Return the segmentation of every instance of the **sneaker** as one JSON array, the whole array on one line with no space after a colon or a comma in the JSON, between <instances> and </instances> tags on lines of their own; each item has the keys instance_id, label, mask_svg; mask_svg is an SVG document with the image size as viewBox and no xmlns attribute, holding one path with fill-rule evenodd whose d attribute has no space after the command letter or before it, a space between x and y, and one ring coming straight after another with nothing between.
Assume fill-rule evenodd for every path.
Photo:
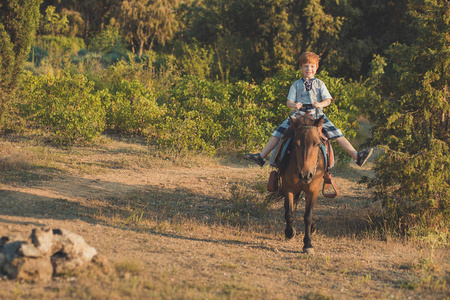
<instances>
[{"instance_id":1,"label":"sneaker","mask_svg":"<svg viewBox=\"0 0 450 300\"><path fill-rule=\"evenodd\" d=\"M265 160L261 157L259 153L255 154L248 153L244 154L244 158L249 161L257 164L261 167L264 166L265 162Z\"/></svg>"},{"instance_id":2,"label":"sneaker","mask_svg":"<svg viewBox=\"0 0 450 300\"><path fill-rule=\"evenodd\" d=\"M368 148L368 149L358 152L357 157L356 165L357 164L359 166L363 166L367 160L371 155L373 151L373 148Z\"/></svg>"}]
</instances>

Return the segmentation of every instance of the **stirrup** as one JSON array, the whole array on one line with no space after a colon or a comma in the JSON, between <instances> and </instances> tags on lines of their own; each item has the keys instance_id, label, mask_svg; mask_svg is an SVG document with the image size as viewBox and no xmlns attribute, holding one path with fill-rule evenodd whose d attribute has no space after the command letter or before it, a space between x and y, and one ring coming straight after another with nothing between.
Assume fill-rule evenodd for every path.
<instances>
[{"instance_id":1,"label":"stirrup","mask_svg":"<svg viewBox=\"0 0 450 300\"><path fill-rule=\"evenodd\" d=\"M334 183L330 172L325 172L324 176L323 177L324 181L322 191L323 196L327 198L334 198L338 196L339 191L337 187ZM326 190L330 188L331 187L333 188L333 192L331 193L327 193Z\"/></svg>"}]
</instances>

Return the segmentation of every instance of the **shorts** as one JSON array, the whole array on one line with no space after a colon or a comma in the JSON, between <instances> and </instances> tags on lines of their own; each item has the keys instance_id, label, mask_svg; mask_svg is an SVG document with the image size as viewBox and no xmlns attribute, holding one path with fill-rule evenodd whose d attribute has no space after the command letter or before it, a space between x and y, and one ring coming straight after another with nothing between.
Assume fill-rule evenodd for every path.
<instances>
[{"instance_id":1,"label":"shorts","mask_svg":"<svg viewBox=\"0 0 450 300\"><path fill-rule=\"evenodd\" d=\"M327 138L329 139L333 139L338 138L343 136L343 135L340 129L336 128L334 124L328 119L326 115L319 112L318 114L317 112L317 118L322 116L323 114L324 118L322 130L322 131ZM290 124L290 119L288 118L277 128L276 128L272 135L273 136L280 138L282 137L289 126ZM316 109L308 109L309 112L312 117L316 117ZM303 108L300 113L304 113ZM295 117L295 113L294 116L292 117Z\"/></svg>"}]
</instances>

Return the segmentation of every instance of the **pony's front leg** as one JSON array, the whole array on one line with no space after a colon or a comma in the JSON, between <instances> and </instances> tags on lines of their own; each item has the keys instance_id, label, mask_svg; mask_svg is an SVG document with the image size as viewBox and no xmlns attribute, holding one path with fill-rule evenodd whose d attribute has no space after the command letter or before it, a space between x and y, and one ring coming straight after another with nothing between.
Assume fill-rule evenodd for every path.
<instances>
[{"instance_id":1,"label":"pony's front leg","mask_svg":"<svg viewBox=\"0 0 450 300\"><path fill-rule=\"evenodd\" d=\"M291 192L287 192L285 195L285 201L284 205L285 211L285 216L286 224L285 235L286 239L292 239L296 234L296 232L292 225L293 225L294 215L293 206L294 208L294 194Z\"/></svg>"},{"instance_id":2,"label":"pony's front leg","mask_svg":"<svg viewBox=\"0 0 450 300\"><path fill-rule=\"evenodd\" d=\"M309 254L313 254L314 250L311 241L311 237L313 230L313 208L318 195L318 193L314 193L312 192L307 194L306 195L306 201L304 218L305 228L304 243L303 252Z\"/></svg>"}]
</instances>

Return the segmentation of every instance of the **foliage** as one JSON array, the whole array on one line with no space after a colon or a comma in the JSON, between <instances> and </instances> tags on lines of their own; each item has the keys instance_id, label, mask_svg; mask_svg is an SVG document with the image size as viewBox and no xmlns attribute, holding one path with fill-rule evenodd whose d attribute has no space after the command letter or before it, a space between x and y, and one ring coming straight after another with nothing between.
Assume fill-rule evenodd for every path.
<instances>
[{"instance_id":1,"label":"foliage","mask_svg":"<svg viewBox=\"0 0 450 300\"><path fill-rule=\"evenodd\" d=\"M192 44L181 44L180 52L183 52L178 56L183 58L179 62L179 67L185 74L195 76L202 79L210 79L212 74L212 69L215 63L214 58L214 50L209 47L202 47L197 42Z\"/></svg>"},{"instance_id":2,"label":"foliage","mask_svg":"<svg viewBox=\"0 0 450 300\"><path fill-rule=\"evenodd\" d=\"M106 54L113 52L116 52L125 55L127 51L119 31L120 30L112 26L108 26L105 30L103 30L91 40L88 49L93 52L98 52Z\"/></svg>"},{"instance_id":3,"label":"foliage","mask_svg":"<svg viewBox=\"0 0 450 300\"><path fill-rule=\"evenodd\" d=\"M321 55L330 49L336 43L344 21L343 17L334 16L326 11L320 0L312 0L310 1L302 1L294 4L293 11L298 13L292 15L293 21L295 25L295 31L300 33L295 40L301 51L296 53L299 55L303 52L308 51L314 51Z\"/></svg>"},{"instance_id":4,"label":"foliage","mask_svg":"<svg viewBox=\"0 0 450 300\"><path fill-rule=\"evenodd\" d=\"M39 6L43 0L15 0L11 1L0 1L0 131L2 128L5 114L9 109L9 104L15 88L19 80L19 75L22 69L24 63L28 56L32 39L37 25L39 14Z\"/></svg>"},{"instance_id":5,"label":"foliage","mask_svg":"<svg viewBox=\"0 0 450 300\"><path fill-rule=\"evenodd\" d=\"M410 44L412 40L417 36L416 31L411 25L411 19L409 15L405 13L408 9L408 5L416 0L401 0L391 1L387 0L373 1L359 1L355 0L347 1L342 1L328 0L322 5L325 11L341 18L342 24L339 31L331 43L327 41L328 49L324 52L322 65L333 77L340 77L358 79L362 76L365 77L368 73L372 56L380 54L394 42L398 42Z\"/></svg>"},{"instance_id":6,"label":"foliage","mask_svg":"<svg viewBox=\"0 0 450 300\"><path fill-rule=\"evenodd\" d=\"M122 2L121 11L119 18L121 27L126 36L129 40L132 46L134 54L136 52L140 56L143 54L145 45L152 49L155 42L163 45L173 37L178 25L174 11L178 4L178 0L126 0Z\"/></svg>"},{"instance_id":7,"label":"foliage","mask_svg":"<svg viewBox=\"0 0 450 300\"><path fill-rule=\"evenodd\" d=\"M98 53L102 53L102 61L107 65L111 65L119 60L128 58L128 50L126 49L126 45L119 31L119 29L113 26L109 26L104 30L103 30L91 40L88 48L90 52Z\"/></svg>"},{"instance_id":8,"label":"foliage","mask_svg":"<svg viewBox=\"0 0 450 300\"><path fill-rule=\"evenodd\" d=\"M80 12L75 11L65 8L61 10L61 18L66 18L68 22L67 23L67 30L63 31L65 35L71 37L82 37L84 32L85 32L85 23L83 19L83 17Z\"/></svg>"},{"instance_id":9,"label":"foliage","mask_svg":"<svg viewBox=\"0 0 450 300\"><path fill-rule=\"evenodd\" d=\"M45 51L50 54L48 55L55 59L65 56L76 55L78 52L86 47L83 39L75 37L71 37L51 35L45 35L36 37L33 47L43 49L39 51Z\"/></svg>"},{"instance_id":10,"label":"foliage","mask_svg":"<svg viewBox=\"0 0 450 300\"><path fill-rule=\"evenodd\" d=\"M450 52L448 45L448 33L450 29L450 7L448 1L438 0L418 1L409 13L414 19L414 25L419 33L417 39L410 45L396 43L385 53L389 56L385 62L378 57L374 59L374 69L373 86L379 95L366 102L365 109L369 114L374 125L372 144L383 145L385 152L378 161L375 169L377 177L370 183L376 190L375 198L382 200L386 216L393 219L401 231L407 231L417 225L418 220L426 219L426 224L443 224L447 229L450 225L450 139L449 122L450 112L448 84L449 80ZM382 75L379 67L386 63L387 71Z\"/></svg>"},{"instance_id":11,"label":"foliage","mask_svg":"<svg viewBox=\"0 0 450 300\"><path fill-rule=\"evenodd\" d=\"M223 104L216 100L220 99L226 103L227 99L228 87L220 84L216 86L211 82L190 76L186 76L174 87L170 94L167 104L167 114L163 121L157 126L160 133L158 137L158 143L166 147L172 148L178 152L182 152L188 150L200 150L214 155L215 148L221 140L222 127L220 123L220 116ZM214 97L214 94L219 97Z\"/></svg>"},{"instance_id":12,"label":"foliage","mask_svg":"<svg viewBox=\"0 0 450 300\"><path fill-rule=\"evenodd\" d=\"M22 116L27 119L34 121L37 126L48 130L54 134L56 142L64 145L76 142L88 142L93 140L99 133L103 131L105 124L105 113L99 95L92 94L93 87L93 83L88 81L82 74L73 76L63 70L58 76L46 75L48 76L34 76L28 73L24 80L22 90L20 96L22 100L18 105Z\"/></svg>"},{"instance_id":13,"label":"foliage","mask_svg":"<svg viewBox=\"0 0 450 300\"><path fill-rule=\"evenodd\" d=\"M122 0L98 0L94 1L88 0L67 0L63 1L57 0L46 0L41 7L41 11L45 11L48 6L56 6L56 12L63 17L67 17L69 24L69 31L65 34L68 36L75 36L83 38L88 45L89 39L97 34L108 24L110 19L115 17L120 10L120 7Z\"/></svg>"},{"instance_id":14,"label":"foliage","mask_svg":"<svg viewBox=\"0 0 450 300\"><path fill-rule=\"evenodd\" d=\"M194 1L180 7L180 15L185 25L182 35L186 43L197 42L211 46L216 50L217 69L212 71L223 76L227 72L236 78L250 80L255 77L260 80L265 75L272 75L284 68L289 66L292 62L292 51L290 26L288 20L288 8L287 1L282 0L278 1L268 0L260 1L248 0L242 1L204 1L198 2Z\"/></svg>"},{"instance_id":15,"label":"foliage","mask_svg":"<svg viewBox=\"0 0 450 300\"><path fill-rule=\"evenodd\" d=\"M252 84L242 81L230 84L202 79L194 76L184 76L170 91L170 96L165 102L167 106L167 112L163 121L157 125L158 131L158 143L179 152L190 150L204 151L213 155L217 149L226 149L253 150L261 147L266 143L272 132L288 115L290 111L285 107L287 93L291 84L296 80L301 72L280 72L277 76L269 78L260 85ZM364 89L360 84L353 82L349 83L329 77L324 71L322 78L330 84L330 91L338 94L338 99L327 112L330 118L348 135L354 135L357 109L351 103L352 97L363 97Z\"/></svg>"},{"instance_id":16,"label":"foliage","mask_svg":"<svg viewBox=\"0 0 450 300\"><path fill-rule=\"evenodd\" d=\"M107 89L100 92L102 103L106 112L106 122L107 128L112 129L118 132L129 133L136 133L140 134L144 132L150 135L154 131L152 127L157 123L165 107L159 107L156 103L156 97L150 92L137 80L129 81L125 80L121 80L110 87L110 91Z\"/></svg>"},{"instance_id":17,"label":"foliage","mask_svg":"<svg viewBox=\"0 0 450 300\"><path fill-rule=\"evenodd\" d=\"M32 63L33 65L38 67L41 66L44 61L48 60L49 56L49 52L39 47L35 46L31 46L31 50L27 61Z\"/></svg>"},{"instance_id":18,"label":"foliage","mask_svg":"<svg viewBox=\"0 0 450 300\"><path fill-rule=\"evenodd\" d=\"M216 81L210 81L191 76L184 76L171 91L167 104L168 110L164 121L158 125L159 133L158 142L163 146L172 148L178 152L183 152L187 150L200 150L214 155L217 148L246 147L253 147L265 141L266 127L271 125L266 122L260 122L268 112L265 108L259 108L254 104L255 87L241 81L235 85L226 84Z\"/></svg>"},{"instance_id":19,"label":"foliage","mask_svg":"<svg viewBox=\"0 0 450 300\"><path fill-rule=\"evenodd\" d=\"M259 83L282 70L297 68L299 55L305 51L313 51L321 55L325 69L334 77L342 77L356 79L367 75L372 54L379 54L394 42L410 43L416 35L416 30L410 26L411 17L404 13L416 0L381 0L376 2L352 0L343 1L329 0L303 0L299 1L283 0L190 0L186 1L172 0L99 0L94 2L86 0L69 0L65 1L45 1L41 8L42 12L56 6L47 24L54 24L51 31L83 38L86 44L91 44L91 39L99 36L105 29L111 26L120 29L128 50L140 56L147 50L162 51L170 55L174 44L181 43L198 45L199 49L214 50L214 63L211 67L211 79L219 78L224 81L255 80ZM62 32L57 28L63 19L68 21L68 29ZM43 30L39 34L47 34ZM180 60L185 57L176 57Z\"/></svg>"},{"instance_id":20,"label":"foliage","mask_svg":"<svg viewBox=\"0 0 450 300\"><path fill-rule=\"evenodd\" d=\"M67 32L69 28L68 24L69 22L67 16L61 16L55 12L56 7L52 6L48 6L46 9L44 18L41 27L41 32L48 35L56 35Z\"/></svg>"}]
</instances>

